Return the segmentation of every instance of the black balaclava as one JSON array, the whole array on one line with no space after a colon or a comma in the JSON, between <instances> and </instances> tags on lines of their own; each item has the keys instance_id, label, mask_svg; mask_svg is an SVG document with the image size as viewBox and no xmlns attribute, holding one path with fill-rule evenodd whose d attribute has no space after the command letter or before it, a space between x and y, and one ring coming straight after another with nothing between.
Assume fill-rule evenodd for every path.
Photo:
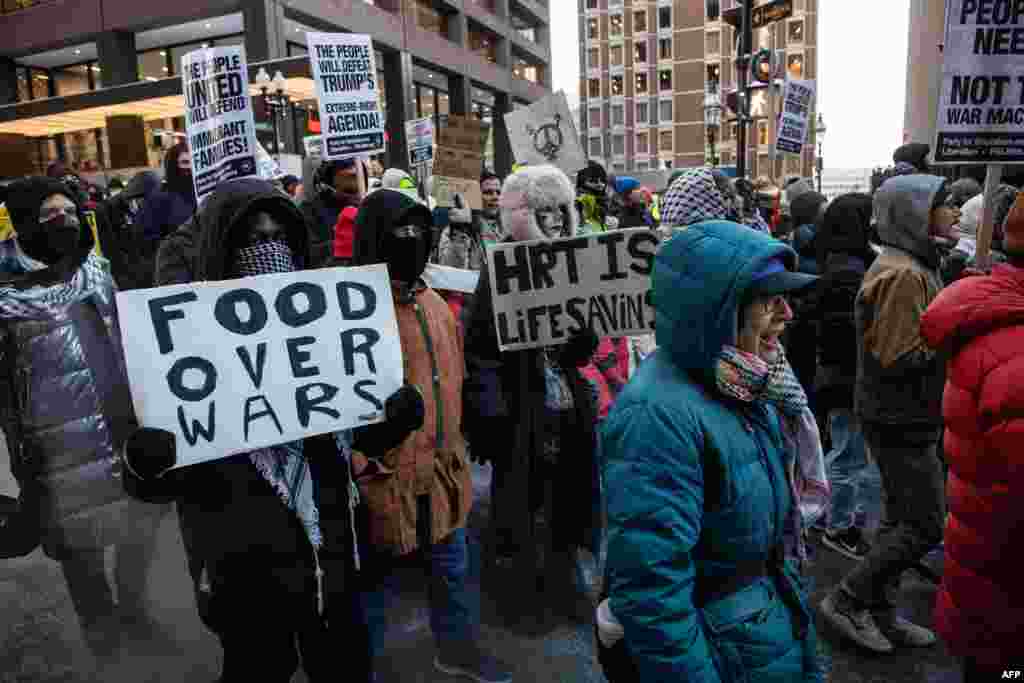
<instances>
[{"instance_id":1,"label":"black balaclava","mask_svg":"<svg viewBox=\"0 0 1024 683\"><path fill-rule=\"evenodd\" d=\"M178 159L182 153L188 153L187 143L181 142L169 149L165 157L165 178L168 189L178 194L191 197L194 193L194 189L191 171L184 171L178 167Z\"/></svg>"},{"instance_id":2,"label":"black balaclava","mask_svg":"<svg viewBox=\"0 0 1024 683\"><path fill-rule=\"evenodd\" d=\"M400 283L408 290L412 290L424 271L434 242L431 211L404 192L388 189L380 189L368 195L361 206L356 221L353 259L356 266L383 262L388 265L391 280ZM395 231L406 226L415 226L419 230L411 231ZM406 232L418 232L415 236Z\"/></svg>"},{"instance_id":3,"label":"black balaclava","mask_svg":"<svg viewBox=\"0 0 1024 683\"><path fill-rule=\"evenodd\" d=\"M232 229L233 241L236 245L231 271L234 277L246 277L277 273L287 273L295 270L295 261L294 254L287 240L287 231L283 223L272 214L259 207L251 211Z\"/></svg>"},{"instance_id":4,"label":"black balaclava","mask_svg":"<svg viewBox=\"0 0 1024 683\"><path fill-rule=\"evenodd\" d=\"M28 256L49 266L54 265L77 252L82 241L82 228L77 198L70 188L57 179L37 177L17 182L8 188L7 206L17 232L19 245ZM76 210L73 215L60 214L52 220L44 221L40 213L41 204L52 195L60 195L68 198L74 203Z\"/></svg>"},{"instance_id":5,"label":"black balaclava","mask_svg":"<svg viewBox=\"0 0 1024 683\"><path fill-rule=\"evenodd\" d=\"M383 228L381 243L382 254L388 266L391 279L409 285L414 284L421 276L429 259L431 239L430 232L432 226L410 223L414 230L405 231L404 222ZM416 235L411 234L416 229L420 232Z\"/></svg>"}]
</instances>

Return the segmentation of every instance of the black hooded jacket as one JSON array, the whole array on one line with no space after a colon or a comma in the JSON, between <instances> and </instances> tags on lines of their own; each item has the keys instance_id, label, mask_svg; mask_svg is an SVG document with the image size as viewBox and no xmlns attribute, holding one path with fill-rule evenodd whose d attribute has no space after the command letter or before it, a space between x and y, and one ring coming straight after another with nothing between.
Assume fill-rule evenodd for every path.
<instances>
[{"instance_id":1,"label":"black hooded jacket","mask_svg":"<svg viewBox=\"0 0 1024 683\"><path fill-rule=\"evenodd\" d=\"M310 588L314 568L313 551L299 518L292 513L251 463L246 453L173 471L156 483L148 482L136 489L137 495L148 500L178 499L182 533L193 579L198 586L203 570L207 571L214 586L211 604L200 599L200 614L213 630L220 629L226 616L215 609L218 583L230 582L234 593L247 580L260 587L257 599L270 601L267 608L282 599L293 607L301 607ZM157 258L157 285L230 279L232 255L248 230L247 217L255 211L267 211L286 227L287 237L300 270L309 260L309 234L304 218L289 197L264 180L251 178L224 182L193 219L164 241ZM319 558L327 573L325 589L331 595L345 587L344 575L350 571L353 542L349 504L350 477L347 463L339 454L332 434L304 439L303 450L311 469L324 544Z\"/></svg>"},{"instance_id":2,"label":"black hooded jacket","mask_svg":"<svg viewBox=\"0 0 1024 683\"><path fill-rule=\"evenodd\" d=\"M361 207L356 220L353 250L353 265L358 266L386 262L385 247L386 232L379 228L410 224L415 224L430 227L433 223L433 215L428 208L404 193L388 189L382 189L374 192L372 196L373 200L365 202ZM428 255L433 249L434 230L427 230L424 235L429 242L426 246Z\"/></svg>"},{"instance_id":3,"label":"black hooded jacket","mask_svg":"<svg viewBox=\"0 0 1024 683\"><path fill-rule=\"evenodd\" d=\"M159 176L153 171L144 171L135 175L121 193L98 205L95 211L99 236L103 255L110 261L112 274L121 291L153 287L156 248L158 243L145 240L140 225L136 222L131 209L132 202L143 202L159 188L160 182Z\"/></svg>"},{"instance_id":4,"label":"black hooded jacket","mask_svg":"<svg viewBox=\"0 0 1024 683\"><path fill-rule=\"evenodd\" d=\"M143 235L145 239L155 244L190 219L197 209L197 203L192 184L191 176L183 175L176 164L181 152L188 149L183 142L169 149L165 157L163 187L148 198L137 219Z\"/></svg>"}]
</instances>

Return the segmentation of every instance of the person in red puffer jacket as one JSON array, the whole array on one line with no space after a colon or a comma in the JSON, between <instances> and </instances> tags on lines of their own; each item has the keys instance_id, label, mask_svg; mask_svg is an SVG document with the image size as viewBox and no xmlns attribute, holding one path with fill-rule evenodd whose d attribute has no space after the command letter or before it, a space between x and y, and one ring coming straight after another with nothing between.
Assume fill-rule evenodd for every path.
<instances>
[{"instance_id":1,"label":"person in red puffer jacket","mask_svg":"<svg viewBox=\"0 0 1024 683\"><path fill-rule=\"evenodd\" d=\"M946 489L949 513L945 528L945 564L942 586L936 602L935 625L952 654L964 657L964 681L996 680L1011 660L1019 661L1020 633L1024 625L1024 589L1017 564L1009 560L1024 523L1024 448L1024 364L1020 361L1024 342L1024 192L1018 196L1005 224L1009 264L996 266L991 274L965 278L945 289L928 308L921 321L922 338L931 346L951 354L944 396L945 449L949 472Z\"/></svg>"}]
</instances>

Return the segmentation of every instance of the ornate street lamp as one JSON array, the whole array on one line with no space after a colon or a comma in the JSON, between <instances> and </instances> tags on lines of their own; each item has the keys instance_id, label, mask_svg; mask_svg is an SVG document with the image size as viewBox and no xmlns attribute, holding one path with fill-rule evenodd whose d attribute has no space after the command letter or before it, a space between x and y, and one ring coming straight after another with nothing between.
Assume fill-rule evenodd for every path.
<instances>
[{"instance_id":1,"label":"ornate street lamp","mask_svg":"<svg viewBox=\"0 0 1024 683\"><path fill-rule=\"evenodd\" d=\"M817 188L820 195L822 188L823 156L823 139L827 130L822 114L818 114L817 125L815 131L818 144L817 163Z\"/></svg>"},{"instance_id":2,"label":"ornate street lamp","mask_svg":"<svg viewBox=\"0 0 1024 683\"><path fill-rule=\"evenodd\" d=\"M719 161L716 146L716 136L721 126L721 122L723 107L718 92L714 90L709 90L705 96L704 105L704 120L707 131L712 166L719 166Z\"/></svg>"},{"instance_id":3,"label":"ornate street lamp","mask_svg":"<svg viewBox=\"0 0 1024 683\"><path fill-rule=\"evenodd\" d=\"M290 97L285 93L286 81L282 73L278 70L271 79L265 68L261 67L256 75L255 80L259 87L268 113L271 118L273 130L273 153L275 157L279 157L280 151L278 122L280 117L287 116L287 109L290 104Z\"/></svg>"}]
</instances>

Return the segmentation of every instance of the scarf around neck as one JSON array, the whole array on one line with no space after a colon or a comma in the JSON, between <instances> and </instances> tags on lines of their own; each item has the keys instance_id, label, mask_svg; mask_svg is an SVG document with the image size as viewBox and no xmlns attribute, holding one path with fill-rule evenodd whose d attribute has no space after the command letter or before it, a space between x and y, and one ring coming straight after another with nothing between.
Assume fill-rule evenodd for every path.
<instances>
[{"instance_id":1,"label":"scarf around neck","mask_svg":"<svg viewBox=\"0 0 1024 683\"><path fill-rule=\"evenodd\" d=\"M53 317L73 304L95 297L100 304L109 305L113 302L113 282L108 270L108 261L91 251L88 256L70 278L50 285L21 288L0 282L0 320L39 320ZM44 264L28 257L21 249L14 238L0 243L0 279L5 275L23 275L47 268Z\"/></svg>"},{"instance_id":2,"label":"scarf around neck","mask_svg":"<svg viewBox=\"0 0 1024 683\"><path fill-rule=\"evenodd\" d=\"M785 538L787 554L805 561L807 554L802 531L815 522L824 512L831 496L817 422L809 407L806 395L790 366L781 345L769 349L763 358L727 345L720 354L716 366L716 382L718 388L724 395L744 403L762 402L777 407L787 452L786 471L795 504L792 508L792 513L786 521Z\"/></svg>"}]
</instances>

